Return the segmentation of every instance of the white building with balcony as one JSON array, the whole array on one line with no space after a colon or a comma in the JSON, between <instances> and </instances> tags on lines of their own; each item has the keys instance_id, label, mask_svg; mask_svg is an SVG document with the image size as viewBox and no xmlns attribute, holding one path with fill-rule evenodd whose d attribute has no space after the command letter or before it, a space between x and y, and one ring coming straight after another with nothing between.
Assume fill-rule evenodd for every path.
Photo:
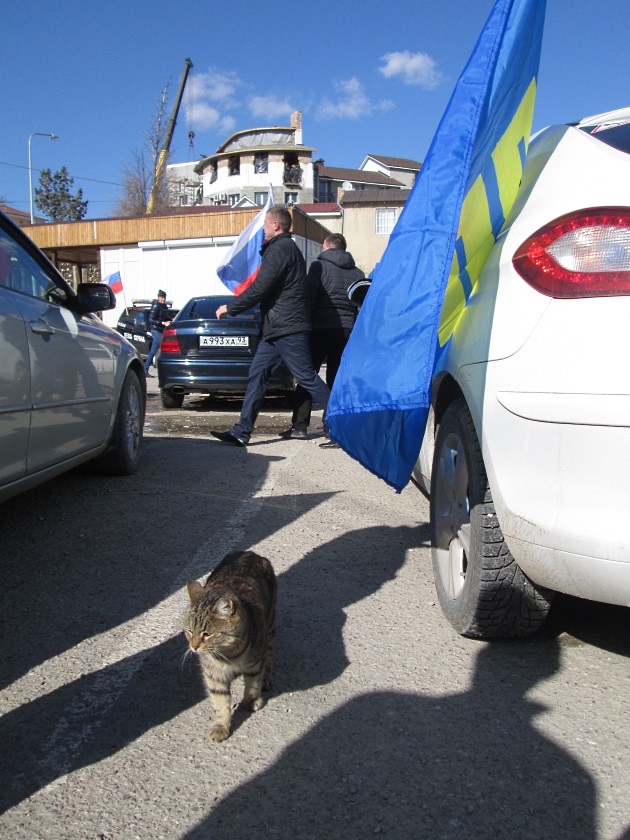
<instances>
[{"instance_id":1,"label":"white building with balcony","mask_svg":"<svg viewBox=\"0 0 630 840\"><path fill-rule=\"evenodd\" d=\"M275 203L281 205L312 203L314 198L313 148L302 145L302 131L301 112L297 111L292 114L290 127L261 127L239 131L232 135L218 148L216 153L191 164L173 164L166 169L174 202L184 206L193 204L216 205L234 205L245 202L260 205L265 204L269 187L273 189Z\"/></svg>"}]
</instances>

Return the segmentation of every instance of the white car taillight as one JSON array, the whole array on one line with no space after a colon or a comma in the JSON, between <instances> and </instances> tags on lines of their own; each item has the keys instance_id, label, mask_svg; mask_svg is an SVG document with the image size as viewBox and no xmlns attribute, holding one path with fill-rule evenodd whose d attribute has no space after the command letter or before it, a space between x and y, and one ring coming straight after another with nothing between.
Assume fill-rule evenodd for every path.
<instances>
[{"instance_id":1,"label":"white car taillight","mask_svg":"<svg viewBox=\"0 0 630 840\"><path fill-rule=\"evenodd\" d=\"M541 293L556 298L569 298L630 295L630 208L617 208L613 207L582 210L562 217L540 229L520 246L513 259L513 265L518 274Z\"/></svg>"}]
</instances>

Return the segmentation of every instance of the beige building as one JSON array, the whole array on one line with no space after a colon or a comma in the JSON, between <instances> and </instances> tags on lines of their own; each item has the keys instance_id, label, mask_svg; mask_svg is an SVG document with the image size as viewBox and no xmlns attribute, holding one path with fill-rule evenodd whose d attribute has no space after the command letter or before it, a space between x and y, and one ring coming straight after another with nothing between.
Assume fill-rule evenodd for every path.
<instances>
[{"instance_id":1,"label":"beige building","mask_svg":"<svg viewBox=\"0 0 630 840\"><path fill-rule=\"evenodd\" d=\"M384 176L387 176L398 181L406 188L411 188L415 182L422 165L420 162L410 159L392 157L386 156L366 155L359 168L361 170L365 172L377 172Z\"/></svg>"},{"instance_id":2,"label":"beige building","mask_svg":"<svg viewBox=\"0 0 630 840\"><path fill-rule=\"evenodd\" d=\"M343 234L357 265L368 275L380 260L387 246L390 235L398 220L410 191L408 188L396 190L354 190L341 193L339 203L341 211L340 225L338 231Z\"/></svg>"}]
</instances>

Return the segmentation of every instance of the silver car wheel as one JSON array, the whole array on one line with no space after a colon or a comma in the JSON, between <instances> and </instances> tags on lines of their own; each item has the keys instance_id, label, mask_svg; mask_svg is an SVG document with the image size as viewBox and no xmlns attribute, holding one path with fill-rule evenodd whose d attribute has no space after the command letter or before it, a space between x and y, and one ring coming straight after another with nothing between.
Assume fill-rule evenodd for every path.
<instances>
[{"instance_id":1,"label":"silver car wheel","mask_svg":"<svg viewBox=\"0 0 630 840\"><path fill-rule=\"evenodd\" d=\"M468 473L463 444L458 436L452 431L446 439L439 455L438 468L435 485L435 508L436 564L442 584L447 595L454 599L458 597L463 589L470 550L471 533L470 516L470 504L468 492Z\"/></svg>"},{"instance_id":2,"label":"silver car wheel","mask_svg":"<svg viewBox=\"0 0 630 840\"><path fill-rule=\"evenodd\" d=\"M138 390L133 387L129 387L127 393L127 402L125 411L124 426L124 443L131 460L135 460L141 444L142 416L142 412Z\"/></svg>"}]
</instances>

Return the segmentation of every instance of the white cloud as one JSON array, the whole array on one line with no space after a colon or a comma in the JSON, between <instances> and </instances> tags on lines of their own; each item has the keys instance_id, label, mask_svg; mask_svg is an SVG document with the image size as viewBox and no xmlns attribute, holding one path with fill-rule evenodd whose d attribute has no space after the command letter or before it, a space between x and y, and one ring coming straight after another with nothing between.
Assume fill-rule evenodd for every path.
<instances>
[{"instance_id":1,"label":"white cloud","mask_svg":"<svg viewBox=\"0 0 630 840\"><path fill-rule=\"evenodd\" d=\"M232 103L234 95L242 83L235 72L231 71L222 71L212 68L206 73L195 74L192 78L192 91L193 99L206 100L215 102Z\"/></svg>"},{"instance_id":2,"label":"white cloud","mask_svg":"<svg viewBox=\"0 0 630 840\"><path fill-rule=\"evenodd\" d=\"M381 59L385 63L378 71L386 78L400 77L404 84L418 86L428 90L434 89L441 83L444 77L438 70L435 60L425 53L412 53L408 51L386 53Z\"/></svg>"},{"instance_id":3,"label":"white cloud","mask_svg":"<svg viewBox=\"0 0 630 840\"><path fill-rule=\"evenodd\" d=\"M254 116L263 117L270 119L291 115L296 109L288 100L279 100L272 96L252 96L249 100L249 105L250 111Z\"/></svg>"},{"instance_id":4,"label":"white cloud","mask_svg":"<svg viewBox=\"0 0 630 840\"><path fill-rule=\"evenodd\" d=\"M202 130L213 129L222 133L231 133L235 124L234 118L223 114L215 108L203 102L193 102L193 104L187 107L187 115L188 123L197 130Z\"/></svg>"},{"instance_id":5,"label":"white cloud","mask_svg":"<svg viewBox=\"0 0 630 840\"><path fill-rule=\"evenodd\" d=\"M188 123L195 131L212 129L222 133L230 133L234 130L235 121L233 117L226 115L226 112L237 108L239 104L235 97L235 93L242 84L236 73L231 71L222 71L211 68L208 72L191 75L188 82L190 86L187 90L183 101Z\"/></svg>"},{"instance_id":6,"label":"white cloud","mask_svg":"<svg viewBox=\"0 0 630 840\"><path fill-rule=\"evenodd\" d=\"M368 116L377 111L389 110L394 104L388 100L382 100L378 102L372 102L366 94L362 84L357 78L353 77L347 80L334 83L338 93L337 101L332 101L326 98L322 99L317 110L316 116L321 119L342 118L357 119L361 117Z\"/></svg>"}]
</instances>

